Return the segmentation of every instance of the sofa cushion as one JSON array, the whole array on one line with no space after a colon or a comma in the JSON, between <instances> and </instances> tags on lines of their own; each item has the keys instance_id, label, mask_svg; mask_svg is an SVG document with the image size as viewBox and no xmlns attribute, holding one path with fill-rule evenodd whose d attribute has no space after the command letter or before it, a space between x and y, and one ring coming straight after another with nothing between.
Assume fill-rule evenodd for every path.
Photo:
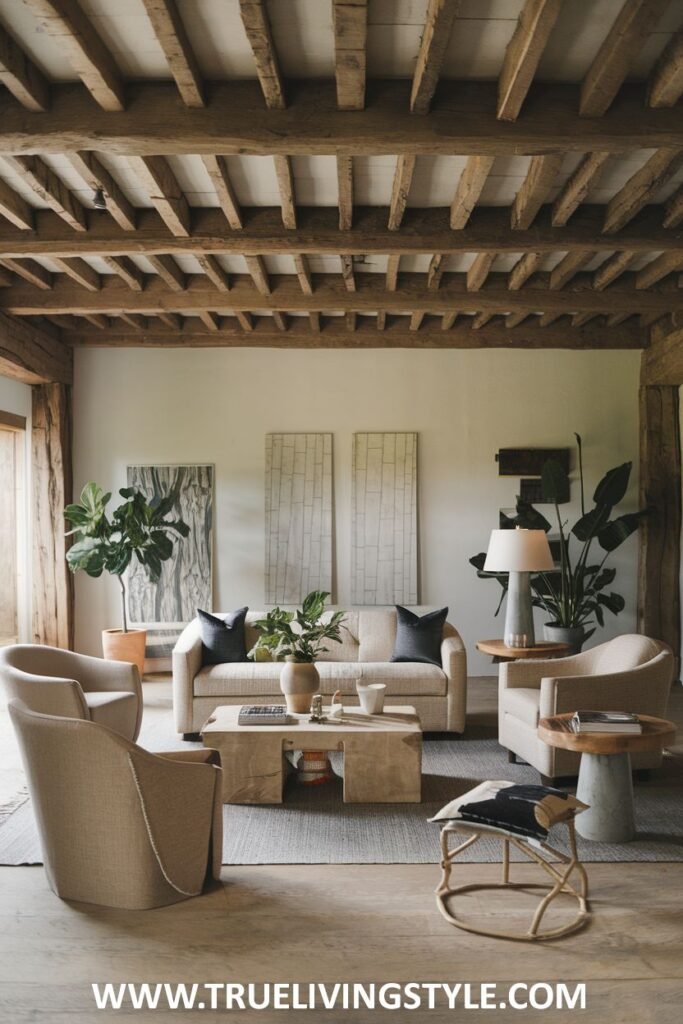
<instances>
[{"instance_id":1,"label":"sofa cushion","mask_svg":"<svg viewBox=\"0 0 683 1024\"><path fill-rule=\"evenodd\" d=\"M416 662L433 664L438 666L441 664L440 653L444 625L448 611L448 607L419 616L406 608L396 605L397 627L395 646L391 660L393 662Z\"/></svg>"},{"instance_id":2,"label":"sofa cushion","mask_svg":"<svg viewBox=\"0 0 683 1024\"><path fill-rule=\"evenodd\" d=\"M245 621L248 610L246 606L236 611L222 615L216 615L197 609L202 641L202 664L207 665L228 662L242 662L246 660L247 654L245 639Z\"/></svg>"},{"instance_id":3,"label":"sofa cushion","mask_svg":"<svg viewBox=\"0 0 683 1024\"><path fill-rule=\"evenodd\" d=\"M535 688L510 687L503 692L503 711L522 721L533 728L537 728L539 719L540 690Z\"/></svg>"},{"instance_id":4,"label":"sofa cushion","mask_svg":"<svg viewBox=\"0 0 683 1024\"><path fill-rule=\"evenodd\" d=\"M330 662L318 662L317 666L320 676L320 692L331 696L338 688L345 696L356 695L356 679L362 678L363 683L382 682L387 684L387 696L445 696L447 684L445 673L436 666L417 663L364 663L361 671L357 663ZM257 663L248 662L205 666L194 678L194 696L199 697L245 696L245 700L253 696L270 696L282 698L279 682L282 663Z\"/></svg>"}]
</instances>

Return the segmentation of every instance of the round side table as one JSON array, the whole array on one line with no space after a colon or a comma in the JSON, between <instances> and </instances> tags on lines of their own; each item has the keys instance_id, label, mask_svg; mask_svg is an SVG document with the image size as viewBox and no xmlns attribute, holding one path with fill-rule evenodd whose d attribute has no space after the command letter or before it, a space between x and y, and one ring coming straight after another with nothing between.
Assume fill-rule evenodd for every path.
<instances>
[{"instance_id":1,"label":"round side table","mask_svg":"<svg viewBox=\"0 0 683 1024\"><path fill-rule=\"evenodd\" d=\"M569 654L571 647L568 643L543 641L536 644L532 647L507 647L502 639L494 639L492 640L480 640L476 642L476 648L481 652L492 656L495 662L528 659L539 659L563 657Z\"/></svg>"},{"instance_id":2,"label":"round side table","mask_svg":"<svg viewBox=\"0 0 683 1024\"><path fill-rule=\"evenodd\" d=\"M570 724L574 713L570 712L542 719L538 728L538 737L548 745L581 753L581 758L576 798L590 806L576 817L576 831L585 838L602 842L628 842L636 835L630 753L660 750L675 738L676 728L673 722L644 715L638 716L642 726L642 733L591 732L574 733Z\"/></svg>"}]
</instances>

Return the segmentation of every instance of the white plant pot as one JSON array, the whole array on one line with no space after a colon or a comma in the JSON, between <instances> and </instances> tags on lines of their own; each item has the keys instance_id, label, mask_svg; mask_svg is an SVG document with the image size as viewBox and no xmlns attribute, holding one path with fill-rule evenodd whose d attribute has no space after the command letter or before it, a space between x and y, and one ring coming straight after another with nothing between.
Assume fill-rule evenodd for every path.
<instances>
[{"instance_id":1,"label":"white plant pot","mask_svg":"<svg viewBox=\"0 0 683 1024\"><path fill-rule=\"evenodd\" d=\"M314 663L303 663L287 659L283 667L280 676L280 688L285 697L288 711L294 714L305 714L310 708L312 695L319 691L320 679L318 671Z\"/></svg>"}]
</instances>

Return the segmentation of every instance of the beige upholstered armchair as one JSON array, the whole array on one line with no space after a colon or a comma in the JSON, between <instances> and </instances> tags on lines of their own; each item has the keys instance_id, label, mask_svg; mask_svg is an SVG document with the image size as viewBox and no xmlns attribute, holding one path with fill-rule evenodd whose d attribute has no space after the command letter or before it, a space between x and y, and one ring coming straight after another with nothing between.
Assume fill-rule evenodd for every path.
<instances>
[{"instance_id":1,"label":"beige upholstered armchair","mask_svg":"<svg viewBox=\"0 0 683 1024\"><path fill-rule=\"evenodd\" d=\"M19 741L43 851L46 872L52 889L61 898L126 909L147 909L171 904L200 894L206 882L220 876L222 836L221 772L217 751L205 749L153 755L110 730L91 721L40 714L30 710L20 701L12 700L8 707Z\"/></svg>"},{"instance_id":2,"label":"beige upholstered armchair","mask_svg":"<svg viewBox=\"0 0 683 1024\"><path fill-rule=\"evenodd\" d=\"M501 664L499 674L499 741L509 752L513 761L516 755L536 768L542 775L550 779L578 773L580 755L573 752L549 747L536 736L539 719L564 712L579 710L616 710L665 717L673 673L674 662L670 648L658 641L641 635L620 636L576 656L553 660L523 660ZM658 767L661 762L661 752L632 754L633 768L640 769Z\"/></svg>"},{"instance_id":3,"label":"beige upholstered armchair","mask_svg":"<svg viewBox=\"0 0 683 1024\"><path fill-rule=\"evenodd\" d=\"M0 679L4 684L7 697L19 699L34 711L97 722L132 740L138 737L142 714L142 694L138 667L128 663L109 661L43 645L15 645L0 649Z\"/></svg>"}]
</instances>

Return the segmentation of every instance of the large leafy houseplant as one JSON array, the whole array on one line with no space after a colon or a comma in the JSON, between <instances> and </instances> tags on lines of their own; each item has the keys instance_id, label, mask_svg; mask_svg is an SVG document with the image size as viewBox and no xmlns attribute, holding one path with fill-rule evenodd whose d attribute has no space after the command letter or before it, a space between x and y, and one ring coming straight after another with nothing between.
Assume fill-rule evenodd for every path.
<instances>
[{"instance_id":1,"label":"large leafy houseplant","mask_svg":"<svg viewBox=\"0 0 683 1024\"><path fill-rule=\"evenodd\" d=\"M128 633L124 573L135 558L144 569L151 582L159 582L163 563L172 556L174 537L188 537L189 528L182 518L168 519L176 500L173 495L168 495L156 502L148 502L143 494L134 488L123 488L118 491L124 501L108 516L106 508L111 498L111 492L104 493L96 483L89 481L82 490L79 503L69 504L64 511L65 519L74 527L67 533L77 538L67 553L67 562L72 572L82 570L92 577L99 577L105 571L117 577L121 589L122 633Z\"/></svg>"},{"instance_id":2,"label":"large leafy houseplant","mask_svg":"<svg viewBox=\"0 0 683 1024\"><path fill-rule=\"evenodd\" d=\"M257 660L264 655L274 661L290 660L300 663L312 663L328 649L323 645L326 640L342 643L340 629L346 614L342 611L334 612L326 622L322 620L329 592L313 591L305 597L301 608L295 612L281 609L277 607L267 612L265 618L256 621L255 626L260 635L248 656Z\"/></svg>"},{"instance_id":3,"label":"large leafy houseplant","mask_svg":"<svg viewBox=\"0 0 683 1024\"><path fill-rule=\"evenodd\" d=\"M595 632L595 624L605 626L605 611L617 616L625 607L624 597L610 588L616 578L616 569L605 565L608 558L636 529L647 509L614 516L614 509L623 499L628 488L632 466L629 461L608 471L598 484L593 495L593 506L586 510L581 437L576 433L580 484L581 516L570 528L562 516L560 504L569 489L568 475L562 465L554 460L548 460L542 468L542 492L544 501L553 505L558 534L559 562L557 570L531 574L532 604L545 610L548 616L548 625L583 630L583 642ZM515 516L507 519L506 526L550 531L553 525L535 507L518 499ZM480 578L495 578L503 588L496 615L500 609L507 590L508 574L484 572L486 553L481 553L469 559Z\"/></svg>"}]
</instances>

